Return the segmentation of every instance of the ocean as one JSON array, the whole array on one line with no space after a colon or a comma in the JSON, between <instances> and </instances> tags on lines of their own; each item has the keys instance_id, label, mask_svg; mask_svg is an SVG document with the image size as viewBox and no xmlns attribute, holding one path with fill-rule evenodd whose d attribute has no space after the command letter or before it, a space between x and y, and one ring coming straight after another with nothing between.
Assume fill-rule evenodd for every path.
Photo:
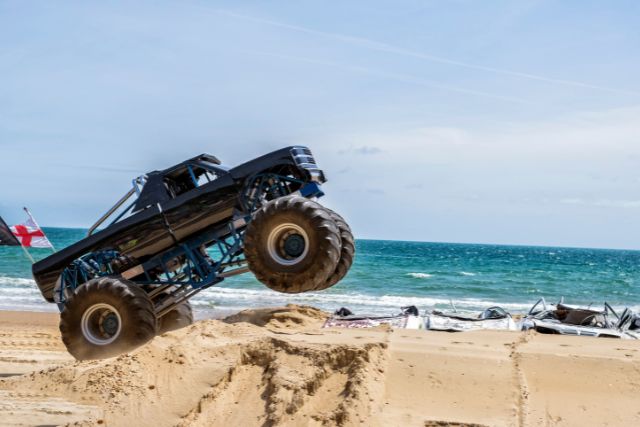
<instances>
[{"instance_id":1,"label":"ocean","mask_svg":"<svg viewBox=\"0 0 640 427\"><path fill-rule=\"evenodd\" d=\"M225 312L260 306L276 306L290 303L311 305L330 311L345 307L358 314L396 314L402 306L415 305L421 310L448 309L452 300L458 310L480 310L490 306L498 305L513 313L525 313L538 298L545 297L547 302L556 303L562 296L568 304L601 306L605 300L615 307L629 307L640 311L640 251L566 248L364 240L358 240L356 260L347 277L335 286L325 291L291 295L282 294L269 290L249 273L227 279L220 284L204 291L192 299L193 308L203 317L203 313L220 311ZM44 302L31 276L30 262L19 247L0 247L0 309L43 311L57 311L57 306ZM87 232L82 229L44 228L45 232L58 250L82 238ZM44 249L32 249L35 259L45 258L51 251Z\"/></svg>"}]
</instances>

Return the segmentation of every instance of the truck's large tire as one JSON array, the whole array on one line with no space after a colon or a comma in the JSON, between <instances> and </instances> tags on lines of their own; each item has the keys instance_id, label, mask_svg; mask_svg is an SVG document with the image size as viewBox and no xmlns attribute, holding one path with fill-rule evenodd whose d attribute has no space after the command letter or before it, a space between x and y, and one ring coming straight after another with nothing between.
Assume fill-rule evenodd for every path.
<instances>
[{"instance_id":1,"label":"truck's large tire","mask_svg":"<svg viewBox=\"0 0 640 427\"><path fill-rule=\"evenodd\" d=\"M192 308L191 304L187 300L187 302L182 303L166 314L158 319L158 333L160 334L182 328L191 325L194 320Z\"/></svg>"},{"instance_id":2,"label":"truck's large tire","mask_svg":"<svg viewBox=\"0 0 640 427\"><path fill-rule=\"evenodd\" d=\"M257 279L273 290L286 293L297 293L315 290L319 286L324 283L335 270L340 256L341 241L339 229L329 214L322 206L315 202L300 196L287 196L269 202L256 212L245 233L244 252L250 269L255 275Z\"/></svg>"},{"instance_id":3,"label":"truck's large tire","mask_svg":"<svg viewBox=\"0 0 640 427\"><path fill-rule=\"evenodd\" d=\"M341 249L340 258L334 271L325 282L317 287L316 290L324 290L336 284L343 279L351 267L355 256L355 241L353 235L349 226L346 222L343 217L330 209L325 208L338 227L341 238Z\"/></svg>"},{"instance_id":4,"label":"truck's large tire","mask_svg":"<svg viewBox=\"0 0 640 427\"><path fill-rule=\"evenodd\" d=\"M153 304L146 292L133 283L121 278L105 277L91 280L78 287L72 297L67 301L61 314L60 325L62 339L70 354L79 360L106 358L130 351L152 339L156 333L157 323Z\"/></svg>"}]
</instances>

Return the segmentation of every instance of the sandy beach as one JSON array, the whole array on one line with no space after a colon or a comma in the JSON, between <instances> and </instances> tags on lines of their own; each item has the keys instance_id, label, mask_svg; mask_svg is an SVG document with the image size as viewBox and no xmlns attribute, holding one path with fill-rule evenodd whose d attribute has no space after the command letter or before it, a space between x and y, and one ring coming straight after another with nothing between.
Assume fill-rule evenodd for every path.
<instances>
[{"instance_id":1,"label":"sandy beach","mask_svg":"<svg viewBox=\"0 0 640 427\"><path fill-rule=\"evenodd\" d=\"M124 426L134 425L166 426L280 426L363 425L372 426L525 426L640 425L640 343L635 341L556 336L517 332L483 331L463 333L428 332L420 330L392 330L387 327L367 330L321 329L326 313L311 307L290 306L279 308L244 311L223 320L202 320L189 327L163 335L130 354L99 361L76 362L66 352L57 332L57 314L0 311L0 418L2 425L91 425Z\"/></svg>"}]
</instances>

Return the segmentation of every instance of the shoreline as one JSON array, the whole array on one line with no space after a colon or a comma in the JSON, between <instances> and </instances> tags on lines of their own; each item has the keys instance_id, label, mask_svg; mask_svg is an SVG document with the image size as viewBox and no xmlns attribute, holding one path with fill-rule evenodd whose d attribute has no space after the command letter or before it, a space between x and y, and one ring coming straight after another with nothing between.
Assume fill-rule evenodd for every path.
<instances>
[{"instance_id":1,"label":"shoreline","mask_svg":"<svg viewBox=\"0 0 640 427\"><path fill-rule=\"evenodd\" d=\"M206 319L180 330L158 336L148 344L128 354L105 360L77 362L67 353L61 341L55 313L0 311L0 418L9 425L78 423L85 426L100 422L113 426L127 426L134 420L144 420L147 425L215 426L236 425L363 425L452 426L456 425L511 426L603 424L630 425L640 424L640 411L637 407L640 383L640 341L547 335L530 332L480 331L453 333L389 328L355 329L320 328L328 314L312 307L291 305L241 311L223 320Z\"/></svg>"}]
</instances>

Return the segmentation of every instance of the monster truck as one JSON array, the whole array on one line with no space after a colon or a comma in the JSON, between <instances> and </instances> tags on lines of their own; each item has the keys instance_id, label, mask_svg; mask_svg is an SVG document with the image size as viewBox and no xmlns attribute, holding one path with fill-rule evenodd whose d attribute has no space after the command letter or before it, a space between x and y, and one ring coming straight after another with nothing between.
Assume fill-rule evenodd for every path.
<instances>
[{"instance_id":1,"label":"monster truck","mask_svg":"<svg viewBox=\"0 0 640 427\"><path fill-rule=\"evenodd\" d=\"M323 195L320 185L327 181L309 149L300 145L281 149L232 168L226 167L214 156L203 154L164 170L154 171L133 180L133 187L91 227L87 237L33 265L33 276L46 301L58 304L61 312L60 329L63 341L70 353L79 360L109 357L136 348L160 333L190 324L193 320L189 298L231 276L251 271L259 281L275 291L293 293L322 290L334 285L345 276L351 265L356 250L349 225L337 214L314 201Z\"/></svg>"}]
</instances>

